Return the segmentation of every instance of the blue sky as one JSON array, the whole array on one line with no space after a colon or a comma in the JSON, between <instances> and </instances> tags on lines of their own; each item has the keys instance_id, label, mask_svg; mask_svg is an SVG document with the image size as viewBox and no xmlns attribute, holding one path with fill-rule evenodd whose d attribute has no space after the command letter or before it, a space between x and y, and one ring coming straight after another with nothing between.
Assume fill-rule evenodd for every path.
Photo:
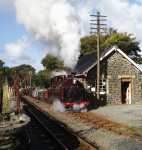
<instances>
[{"instance_id":1,"label":"blue sky","mask_svg":"<svg viewBox=\"0 0 142 150\"><path fill-rule=\"evenodd\" d=\"M5 52L5 45L7 44L16 42L17 40L21 38L25 35L29 35L28 34L24 26L18 23L17 22L15 9L13 5L12 0L5 0L5 2L0 2L0 9L1 7L0 14L0 59L3 59L5 63L5 65L10 66L16 66L23 63L30 64L34 66L37 70L42 69L42 66L40 62L41 60L45 55L42 51L41 53L40 50L42 47L39 43L40 42L34 42L29 46L31 47L26 48L26 54L28 55L29 59L25 60L22 60L23 59L19 58L18 59L22 59L20 60L17 61L17 62L13 60L13 59L17 60L14 57L11 61L9 55L8 56Z\"/></svg>"},{"instance_id":2,"label":"blue sky","mask_svg":"<svg viewBox=\"0 0 142 150\"><path fill-rule=\"evenodd\" d=\"M17 15L13 0L1 0L0 5L0 59L3 59L8 66L13 66L18 65L24 63L29 63L32 65L37 69L42 69L42 65L40 63L41 59L43 58L46 53L43 49L45 49L45 45L40 44L40 42L36 40L32 40L32 36L30 32L26 30L25 26L21 24L19 24L16 18ZM123 0L125 1L125 5L124 6L122 0L107 0L108 3L113 3L114 9L109 9L110 5L106 4L105 0L92 0L88 0L87 2L84 0L72 0L73 4L77 6L76 8L81 8L76 12L83 15L81 15L82 30L83 35L89 34L88 33L88 27L85 26L87 26L88 18L87 16L91 10L96 9L96 7L102 12L106 14L107 14L110 24L111 24L116 28L121 31L124 31L133 33L141 43L142 37L140 33L141 29L142 21L142 0ZM120 6L120 11L124 9L130 12L128 20L132 20L135 15L135 18L133 23L130 22L132 21L127 22L122 25L123 17L126 21L128 13L124 11L124 16L121 11L119 16L119 11L115 10L115 3L119 8ZM20 49L22 52L17 55L11 54L15 52L14 50L9 53L11 47L15 47L16 45L17 51ZM122 16L122 18L118 18L118 22L113 19L118 17ZM93 9L92 4L96 4ZM23 47L21 48L20 46L21 42ZM137 26L134 26L136 22ZM17 47L18 44L19 47Z\"/></svg>"},{"instance_id":3,"label":"blue sky","mask_svg":"<svg viewBox=\"0 0 142 150\"><path fill-rule=\"evenodd\" d=\"M136 3L141 4L142 2L141 0L128 0L132 3Z\"/></svg>"}]
</instances>

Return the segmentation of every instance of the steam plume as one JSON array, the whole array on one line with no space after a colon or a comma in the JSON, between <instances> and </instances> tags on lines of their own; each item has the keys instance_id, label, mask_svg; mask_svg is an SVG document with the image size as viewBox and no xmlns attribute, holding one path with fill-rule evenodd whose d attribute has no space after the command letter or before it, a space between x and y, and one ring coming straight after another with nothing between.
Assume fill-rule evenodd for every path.
<instances>
[{"instance_id":1,"label":"steam plume","mask_svg":"<svg viewBox=\"0 0 142 150\"><path fill-rule=\"evenodd\" d=\"M65 110L64 106L58 98L54 98L52 106L54 111L63 112L65 112Z\"/></svg>"},{"instance_id":2,"label":"steam plume","mask_svg":"<svg viewBox=\"0 0 142 150\"><path fill-rule=\"evenodd\" d=\"M15 0L15 2L17 17L18 22L24 25L28 31L29 31L34 35L36 39L43 41L47 44L48 48L47 52L59 57L62 61L63 60L65 65L72 68L74 67L78 59L78 57L80 53L80 25L78 17L76 15L75 8L66 0Z\"/></svg>"},{"instance_id":3,"label":"steam plume","mask_svg":"<svg viewBox=\"0 0 142 150\"><path fill-rule=\"evenodd\" d=\"M58 71L53 71L51 77L59 76L62 75L67 76L69 74L65 71L62 70Z\"/></svg>"}]
</instances>

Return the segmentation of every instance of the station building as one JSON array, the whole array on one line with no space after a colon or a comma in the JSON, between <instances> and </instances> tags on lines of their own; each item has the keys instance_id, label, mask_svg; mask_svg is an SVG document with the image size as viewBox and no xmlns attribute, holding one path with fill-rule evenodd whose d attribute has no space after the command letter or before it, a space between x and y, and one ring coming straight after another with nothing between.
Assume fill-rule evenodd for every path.
<instances>
[{"instance_id":1,"label":"station building","mask_svg":"<svg viewBox=\"0 0 142 150\"><path fill-rule=\"evenodd\" d=\"M142 105L142 70L138 64L137 64L120 49L115 46L111 48L103 51L103 52L100 56L100 96L103 101L108 104L137 104L141 103ZM96 84L97 60L97 56L95 52L87 54L86 54L80 57L79 61L75 68L74 72L76 73L76 77L83 77L85 78L80 78L82 83L83 83L86 88L87 89L91 91L96 95Z\"/></svg>"}]
</instances>

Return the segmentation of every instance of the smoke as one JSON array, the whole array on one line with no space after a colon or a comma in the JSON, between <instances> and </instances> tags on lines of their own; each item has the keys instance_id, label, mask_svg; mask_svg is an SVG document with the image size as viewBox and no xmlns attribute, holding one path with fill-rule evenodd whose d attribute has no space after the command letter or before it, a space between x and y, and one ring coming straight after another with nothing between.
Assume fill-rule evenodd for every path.
<instances>
[{"instance_id":1,"label":"smoke","mask_svg":"<svg viewBox=\"0 0 142 150\"><path fill-rule=\"evenodd\" d=\"M52 106L54 111L63 112L65 112L65 110L64 106L58 98L54 98Z\"/></svg>"},{"instance_id":2,"label":"smoke","mask_svg":"<svg viewBox=\"0 0 142 150\"><path fill-rule=\"evenodd\" d=\"M17 17L18 22L24 25L26 29L32 33L36 39L40 40L41 41L45 44L47 45L47 53L54 54L52 55L56 56L62 60L66 66L73 68L76 64L79 56L80 54L80 22L79 18L76 13L75 9L68 0L29 0L15 0L15 4Z\"/></svg>"}]
</instances>

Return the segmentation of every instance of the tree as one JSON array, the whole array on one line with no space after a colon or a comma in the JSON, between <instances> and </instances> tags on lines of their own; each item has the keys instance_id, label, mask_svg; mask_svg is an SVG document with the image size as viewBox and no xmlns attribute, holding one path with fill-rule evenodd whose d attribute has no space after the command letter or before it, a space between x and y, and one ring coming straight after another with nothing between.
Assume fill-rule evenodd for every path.
<instances>
[{"instance_id":1,"label":"tree","mask_svg":"<svg viewBox=\"0 0 142 150\"><path fill-rule=\"evenodd\" d=\"M3 96L2 83L3 71L3 67L4 63L1 59L0 61L0 114L2 111L2 100Z\"/></svg>"},{"instance_id":2,"label":"tree","mask_svg":"<svg viewBox=\"0 0 142 150\"><path fill-rule=\"evenodd\" d=\"M18 75L18 76L20 79L21 86L24 87L26 84L26 86L31 84L32 82L32 77L33 77L35 73L35 69L30 65L23 64L15 67L12 67L10 70L10 74L9 78L11 79L11 83L9 84L13 84L14 83L13 79Z\"/></svg>"},{"instance_id":3,"label":"tree","mask_svg":"<svg viewBox=\"0 0 142 150\"><path fill-rule=\"evenodd\" d=\"M137 57L141 56L139 54L140 50L141 51L139 46L139 42L135 40L137 39L134 36L133 38L131 34L123 33L114 33L112 34L106 38L107 39L103 42L105 43L102 43L101 47L104 48L108 48L114 45L116 45L128 55L132 55L131 56L133 55Z\"/></svg>"},{"instance_id":4,"label":"tree","mask_svg":"<svg viewBox=\"0 0 142 150\"><path fill-rule=\"evenodd\" d=\"M95 35L91 35L93 36L88 36L81 39L81 53L84 53L82 54L86 53L91 52L95 50L96 50L97 46L96 48L97 44L97 40Z\"/></svg>"},{"instance_id":5,"label":"tree","mask_svg":"<svg viewBox=\"0 0 142 150\"><path fill-rule=\"evenodd\" d=\"M3 64L4 66L4 63L1 59L0 61L0 76L2 76L4 69Z\"/></svg>"},{"instance_id":6,"label":"tree","mask_svg":"<svg viewBox=\"0 0 142 150\"><path fill-rule=\"evenodd\" d=\"M0 68L2 68L4 64L4 63L1 59L0 61Z\"/></svg>"},{"instance_id":7,"label":"tree","mask_svg":"<svg viewBox=\"0 0 142 150\"><path fill-rule=\"evenodd\" d=\"M110 27L108 30L107 35L107 36L111 36L113 34L118 33L116 29Z\"/></svg>"},{"instance_id":8,"label":"tree","mask_svg":"<svg viewBox=\"0 0 142 150\"><path fill-rule=\"evenodd\" d=\"M0 84L2 84L4 82L5 78L5 77L8 73L9 69L10 68L3 65L5 64L3 60L0 60Z\"/></svg>"},{"instance_id":9,"label":"tree","mask_svg":"<svg viewBox=\"0 0 142 150\"><path fill-rule=\"evenodd\" d=\"M116 45L128 55L133 56L133 57L135 60L139 60L140 63L141 57L139 53L141 51L140 49L139 42L136 40L137 39L130 34L124 33L119 33L115 30L111 28L106 36L101 36L100 41L100 47L101 51L102 51L107 48L109 48L115 45ZM97 47L96 49L97 44L96 39L97 39L96 35L92 35L92 36L85 37L81 39L81 53L92 52L92 51L96 51Z\"/></svg>"},{"instance_id":10,"label":"tree","mask_svg":"<svg viewBox=\"0 0 142 150\"><path fill-rule=\"evenodd\" d=\"M21 77L25 77L30 75L31 73L31 75L35 73L35 68L30 65L24 64L14 67L11 68L11 72L12 74L16 73L20 75Z\"/></svg>"},{"instance_id":11,"label":"tree","mask_svg":"<svg viewBox=\"0 0 142 150\"><path fill-rule=\"evenodd\" d=\"M43 58L41 63L42 63L45 68L50 71L58 70L59 69L63 69L64 67L64 66L63 62L58 59L58 58L48 54L49 55L47 55Z\"/></svg>"},{"instance_id":12,"label":"tree","mask_svg":"<svg viewBox=\"0 0 142 150\"><path fill-rule=\"evenodd\" d=\"M42 70L37 73L33 76L33 84L36 86L41 87L45 87L45 88L49 87L49 80L51 73L50 71L45 69L46 70Z\"/></svg>"},{"instance_id":13,"label":"tree","mask_svg":"<svg viewBox=\"0 0 142 150\"><path fill-rule=\"evenodd\" d=\"M90 35L92 36L88 36L81 39L81 54L82 54L86 53L91 52L97 49L97 36L95 35ZM106 36L101 36L100 41L100 43L103 43L105 40Z\"/></svg>"}]
</instances>

